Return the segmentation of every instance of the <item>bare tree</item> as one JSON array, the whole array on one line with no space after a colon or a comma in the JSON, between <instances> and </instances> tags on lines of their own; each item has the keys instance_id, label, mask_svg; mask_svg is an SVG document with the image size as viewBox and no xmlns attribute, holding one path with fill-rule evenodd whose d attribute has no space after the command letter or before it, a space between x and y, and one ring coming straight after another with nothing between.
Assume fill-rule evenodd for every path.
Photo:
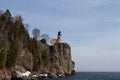
<instances>
[{"instance_id":1,"label":"bare tree","mask_svg":"<svg viewBox=\"0 0 120 80\"><path fill-rule=\"evenodd\" d=\"M48 42L50 38L48 34L43 34L41 35L42 39L44 39Z\"/></svg>"},{"instance_id":2,"label":"bare tree","mask_svg":"<svg viewBox=\"0 0 120 80\"><path fill-rule=\"evenodd\" d=\"M34 37L37 41L37 39L40 34L40 30L36 28L34 29L33 29L32 33L33 35L33 39Z\"/></svg>"},{"instance_id":3,"label":"bare tree","mask_svg":"<svg viewBox=\"0 0 120 80\"><path fill-rule=\"evenodd\" d=\"M4 13L2 12L4 11L0 10L0 15Z\"/></svg>"}]
</instances>

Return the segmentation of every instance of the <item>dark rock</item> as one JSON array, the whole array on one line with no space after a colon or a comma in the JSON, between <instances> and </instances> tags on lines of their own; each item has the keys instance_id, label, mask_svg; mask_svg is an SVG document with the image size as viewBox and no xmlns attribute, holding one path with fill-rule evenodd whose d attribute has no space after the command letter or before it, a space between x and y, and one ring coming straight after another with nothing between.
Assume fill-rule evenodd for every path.
<instances>
[{"instance_id":1,"label":"dark rock","mask_svg":"<svg viewBox=\"0 0 120 80\"><path fill-rule=\"evenodd\" d=\"M19 78L15 77L16 78L12 77L11 80L24 80L22 78L18 77Z\"/></svg>"},{"instance_id":2,"label":"dark rock","mask_svg":"<svg viewBox=\"0 0 120 80\"><path fill-rule=\"evenodd\" d=\"M75 70L72 70L71 74L75 74Z\"/></svg>"}]
</instances>

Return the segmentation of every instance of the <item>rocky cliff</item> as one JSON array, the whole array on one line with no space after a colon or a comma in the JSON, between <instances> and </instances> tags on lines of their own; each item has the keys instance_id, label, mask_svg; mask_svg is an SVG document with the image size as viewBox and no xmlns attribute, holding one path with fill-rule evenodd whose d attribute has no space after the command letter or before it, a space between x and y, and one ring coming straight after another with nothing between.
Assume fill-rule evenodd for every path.
<instances>
[{"instance_id":1,"label":"rocky cliff","mask_svg":"<svg viewBox=\"0 0 120 80\"><path fill-rule=\"evenodd\" d=\"M71 54L71 46L70 48L69 44L65 43L59 43L57 44L53 45L55 46L50 46L50 55L51 57L50 58L51 66L53 66L53 68L51 68L51 73L53 69L53 72L55 68L55 73L58 74L64 74L62 75L72 74L74 70L74 62L72 61Z\"/></svg>"},{"instance_id":2,"label":"rocky cliff","mask_svg":"<svg viewBox=\"0 0 120 80\"><path fill-rule=\"evenodd\" d=\"M74 62L72 61L71 54L71 47L66 43L58 43L52 46L48 45L49 44L44 43L44 40L39 41L33 38L33 39L29 37L29 35L22 22L22 18L20 16L12 17L8 9L4 12L0 12L0 80L1 80L5 78L9 80L10 80L13 71L16 72L18 77L22 77L21 76L20 74L24 72L29 71L33 73L39 74L40 73L49 73L53 75L55 77L59 77L57 76L61 75L63 76L72 74L75 72L74 69Z\"/></svg>"}]
</instances>

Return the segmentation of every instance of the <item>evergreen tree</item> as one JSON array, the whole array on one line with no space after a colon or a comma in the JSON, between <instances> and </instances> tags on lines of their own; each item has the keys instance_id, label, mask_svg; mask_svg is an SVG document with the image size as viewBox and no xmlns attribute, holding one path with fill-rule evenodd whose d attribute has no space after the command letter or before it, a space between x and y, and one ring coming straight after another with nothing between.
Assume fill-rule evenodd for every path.
<instances>
[{"instance_id":1,"label":"evergreen tree","mask_svg":"<svg viewBox=\"0 0 120 80\"><path fill-rule=\"evenodd\" d=\"M1 49L0 50L0 69L7 67L6 66L6 52L4 48L3 48Z\"/></svg>"},{"instance_id":2,"label":"evergreen tree","mask_svg":"<svg viewBox=\"0 0 120 80\"><path fill-rule=\"evenodd\" d=\"M7 57L7 67L10 68L15 66L15 64L18 54L18 49L14 41L11 41L11 43L9 53Z\"/></svg>"}]
</instances>

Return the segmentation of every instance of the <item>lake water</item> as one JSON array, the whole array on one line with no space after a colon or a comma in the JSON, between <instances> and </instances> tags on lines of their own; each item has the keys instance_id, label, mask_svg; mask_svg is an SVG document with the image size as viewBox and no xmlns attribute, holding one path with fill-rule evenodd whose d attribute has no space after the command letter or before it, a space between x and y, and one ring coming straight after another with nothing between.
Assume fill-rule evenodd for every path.
<instances>
[{"instance_id":1,"label":"lake water","mask_svg":"<svg viewBox=\"0 0 120 80\"><path fill-rule=\"evenodd\" d=\"M75 75L69 76L63 78L51 79L46 79L49 80L120 80L120 72L77 72Z\"/></svg>"}]
</instances>

